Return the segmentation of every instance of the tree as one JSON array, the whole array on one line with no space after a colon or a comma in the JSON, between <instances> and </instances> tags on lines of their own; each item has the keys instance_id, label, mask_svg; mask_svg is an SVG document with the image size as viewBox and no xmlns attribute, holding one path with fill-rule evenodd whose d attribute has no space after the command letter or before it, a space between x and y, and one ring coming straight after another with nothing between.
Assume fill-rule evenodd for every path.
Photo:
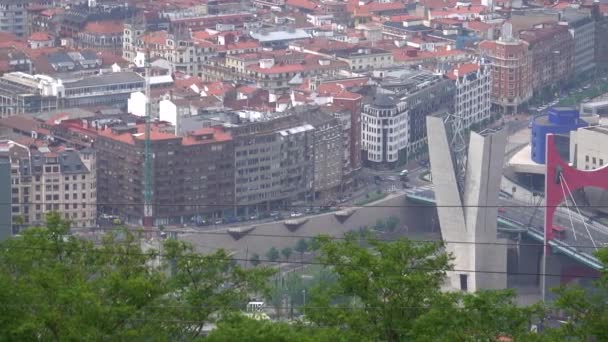
<instances>
[{"instance_id":1,"label":"tree","mask_svg":"<svg viewBox=\"0 0 608 342\"><path fill-rule=\"evenodd\" d=\"M482 291L474 294L464 293L444 293L440 288L445 280L445 273L451 269L450 258L442 249L440 244L405 240L382 242L369 237L368 244L371 248L360 246L354 233L341 242L327 237L320 239L322 253L319 259L321 263L331 264L337 279L334 283L324 284L313 291L305 311L308 320L322 327L346 330L354 334L354 340L377 341L493 341L501 335L528 341L541 341L545 336L529 335L529 323L542 317L544 312L541 306L519 308L514 301L514 293L510 291Z\"/></svg>"},{"instance_id":2,"label":"tree","mask_svg":"<svg viewBox=\"0 0 608 342\"><path fill-rule=\"evenodd\" d=\"M421 315L414 323L412 333L416 340L421 342L448 341L493 341L500 336L510 337L517 341L521 340L530 341L535 337L530 333L529 324L533 321L538 321L544 314L543 308L538 305L522 308L518 307L515 301L515 293L509 289L504 291L479 291L475 293L448 293L437 297L429 311Z\"/></svg>"},{"instance_id":3,"label":"tree","mask_svg":"<svg viewBox=\"0 0 608 342\"><path fill-rule=\"evenodd\" d=\"M253 266L257 266L261 263L260 256L257 254L253 254L250 259L250 261Z\"/></svg>"},{"instance_id":4,"label":"tree","mask_svg":"<svg viewBox=\"0 0 608 342\"><path fill-rule=\"evenodd\" d=\"M280 256L280 254L278 250L274 247L272 247L267 251L266 256L269 261L274 262L278 260Z\"/></svg>"},{"instance_id":5,"label":"tree","mask_svg":"<svg viewBox=\"0 0 608 342\"><path fill-rule=\"evenodd\" d=\"M213 322L217 317L230 312L237 312L243 309L251 294L260 292L267 296L270 292L266 285L267 279L275 272L266 268L254 268L246 270L237 265L225 250L218 250L213 253L204 255L197 253L189 243L177 240L167 240L164 247L169 264L173 264L170 285L171 292L159 299L155 304L163 312L156 312L148 309L148 314L156 313L164 319L172 319L177 322L167 327L171 335L191 340L200 337L205 324Z\"/></svg>"},{"instance_id":6,"label":"tree","mask_svg":"<svg viewBox=\"0 0 608 342\"><path fill-rule=\"evenodd\" d=\"M433 301L440 293L440 286L444 283L445 272L450 269L449 256L440 250L440 245L435 243L422 243L403 240L384 243L369 237L368 243L372 248L361 247L354 235L349 235L343 240L339 241L324 237L319 239L322 253L318 260L322 263L331 265L338 279L334 284L315 289L311 294L311 299L305 310L307 318L312 322L324 327L345 328L356 334L359 340L378 340L391 341L406 340L411 337L410 332L416 319L431 309Z\"/></svg>"},{"instance_id":7,"label":"tree","mask_svg":"<svg viewBox=\"0 0 608 342\"><path fill-rule=\"evenodd\" d=\"M286 261L289 261L289 259L293 251L291 247L286 247L281 250L281 253Z\"/></svg>"},{"instance_id":8,"label":"tree","mask_svg":"<svg viewBox=\"0 0 608 342\"><path fill-rule=\"evenodd\" d=\"M395 231L399 223L399 219L397 217L391 216L386 220L386 229L391 232Z\"/></svg>"},{"instance_id":9,"label":"tree","mask_svg":"<svg viewBox=\"0 0 608 342\"><path fill-rule=\"evenodd\" d=\"M0 295L0 340L120 340L129 337L137 339L147 338L162 339L162 331L152 332L150 321L142 321L144 307L168 290L164 273L148 268L147 263L153 260L153 253L143 253L135 236L128 232L123 233L120 243L116 243L117 234L106 236L101 247L97 249L92 243L68 234L70 224L55 213L46 215L46 228L39 227L23 230L20 237L11 238L1 242L0 255L0 285L4 289Z\"/></svg>"},{"instance_id":10,"label":"tree","mask_svg":"<svg viewBox=\"0 0 608 342\"><path fill-rule=\"evenodd\" d=\"M267 293L266 279L274 272L264 268L244 271L223 249L207 255L197 254L190 245L182 241L170 240L165 242L162 256L154 249L149 252L142 251L140 238L136 232L124 230L106 235L100 247L69 234L69 223L56 214L49 214L46 219L46 227L32 228L23 231L21 236L8 239L0 243L0 285L3 289L0 294L0 340L191 340L200 335L203 324L212 322L222 314L239 311L252 293Z\"/></svg>"},{"instance_id":11,"label":"tree","mask_svg":"<svg viewBox=\"0 0 608 342\"><path fill-rule=\"evenodd\" d=\"M217 329L213 330L207 338L209 342L238 341L280 341L284 342L293 341L309 342L324 341L331 341L342 342L353 341L352 335L347 331L331 328L312 327L299 323L292 324L281 322L273 322L248 318L238 315L232 315L218 323Z\"/></svg>"},{"instance_id":12,"label":"tree","mask_svg":"<svg viewBox=\"0 0 608 342\"><path fill-rule=\"evenodd\" d=\"M385 222L381 219L378 219L375 224L374 228L379 231L384 231L386 228Z\"/></svg>"},{"instance_id":13,"label":"tree","mask_svg":"<svg viewBox=\"0 0 608 342\"><path fill-rule=\"evenodd\" d=\"M295 249L296 252L300 253L300 256L301 262L303 258L303 254L307 251L308 251L309 245L307 241L301 237L296 244Z\"/></svg>"},{"instance_id":14,"label":"tree","mask_svg":"<svg viewBox=\"0 0 608 342\"><path fill-rule=\"evenodd\" d=\"M555 290L557 297L555 304L557 309L562 310L568 318L568 323L561 327L558 332L562 339L570 339L574 338L581 341L608 341L608 332L606 328L608 324L608 285L608 268L604 267L600 274L600 278L595 281L595 286L593 290L589 291L577 285L563 286ZM608 265L608 249L604 248L597 251L595 254L603 265Z\"/></svg>"}]
</instances>

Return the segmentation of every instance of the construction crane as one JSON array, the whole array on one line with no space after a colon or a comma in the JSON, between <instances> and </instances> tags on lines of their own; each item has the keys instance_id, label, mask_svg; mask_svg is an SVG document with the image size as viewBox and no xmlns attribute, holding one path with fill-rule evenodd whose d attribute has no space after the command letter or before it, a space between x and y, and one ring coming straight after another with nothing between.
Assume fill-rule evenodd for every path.
<instances>
[{"instance_id":1,"label":"construction crane","mask_svg":"<svg viewBox=\"0 0 608 342\"><path fill-rule=\"evenodd\" d=\"M144 69L145 67L145 95L146 101L145 106L145 132L144 161L143 166L144 170L144 189L143 193L144 197L144 214L143 223L144 227L149 227L153 225L153 201L152 178L152 156L150 143L151 123L151 110L150 71L150 56L149 51L146 51L145 62Z\"/></svg>"}]
</instances>

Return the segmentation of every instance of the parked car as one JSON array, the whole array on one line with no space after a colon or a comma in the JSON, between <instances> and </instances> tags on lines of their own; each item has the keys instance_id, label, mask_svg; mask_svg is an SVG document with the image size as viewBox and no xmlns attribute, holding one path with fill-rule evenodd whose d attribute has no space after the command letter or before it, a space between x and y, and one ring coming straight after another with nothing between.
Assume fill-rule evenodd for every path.
<instances>
[{"instance_id":1,"label":"parked car","mask_svg":"<svg viewBox=\"0 0 608 342\"><path fill-rule=\"evenodd\" d=\"M223 223L223 221L220 217L220 219L216 219L214 222L214 224L218 225Z\"/></svg>"},{"instance_id":2,"label":"parked car","mask_svg":"<svg viewBox=\"0 0 608 342\"><path fill-rule=\"evenodd\" d=\"M290 217L295 218L295 217L299 217L303 216L303 214L299 212L292 212L290 216Z\"/></svg>"}]
</instances>

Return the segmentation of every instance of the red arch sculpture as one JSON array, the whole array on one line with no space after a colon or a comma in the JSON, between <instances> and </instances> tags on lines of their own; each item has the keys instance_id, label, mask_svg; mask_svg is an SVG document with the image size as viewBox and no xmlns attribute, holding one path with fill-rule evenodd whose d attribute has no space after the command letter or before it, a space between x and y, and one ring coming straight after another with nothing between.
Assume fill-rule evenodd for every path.
<instances>
[{"instance_id":1,"label":"red arch sculpture","mask_svg":"<svg viewBox=\"0 0 608 342\"><path fill-rule=\"evenodd\" d=\"M557 208L564 199L564 195L560 184L559 177L560 174L567 180L569 188L573 192L578 189L588 186L594 186L608 190L608 165L595 170L579 170L570 166L568 162L563 161L559 154L555 145L555 135L549 133L546 137L546 166L545 189L545 203L546 201L544 236L546 247L549 240L553 239L553 232L552 227L554 214Z\"/></svg>"}]
</instances>

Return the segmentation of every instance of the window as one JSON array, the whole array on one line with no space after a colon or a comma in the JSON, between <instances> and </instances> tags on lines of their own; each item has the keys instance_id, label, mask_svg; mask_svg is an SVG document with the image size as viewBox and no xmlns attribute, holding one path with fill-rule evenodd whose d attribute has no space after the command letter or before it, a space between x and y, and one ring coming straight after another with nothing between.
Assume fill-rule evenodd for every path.
<instances>
[{"instance_id":1,"label":"window","mask_svg":"<svg viewBox=\"0 0 608 342\"><path fill-rule=\"evenodd\" d=\"M592 159L592 163L595 164L597 163L596 157L593 157Z\"/></svg>"},{"instance_id":2,"label":"window","mask_svg":"<svg viewBox=\"0 0 608 342\"><path fill-rule=\"evenodd\" d=\"M585 161L588 162L589 162L589 157L587 154L585 157Z\"/></svg>"},{"instance_id":3,"label":"window","mask_svg":"<svg viewBox=\"0 0 608 342\"><path fill-rule=\"evenodd\" d=\"M460 274L460 286L462 291L468 291L468 275L466 274Z\"/></svg>"}]
</instances>

